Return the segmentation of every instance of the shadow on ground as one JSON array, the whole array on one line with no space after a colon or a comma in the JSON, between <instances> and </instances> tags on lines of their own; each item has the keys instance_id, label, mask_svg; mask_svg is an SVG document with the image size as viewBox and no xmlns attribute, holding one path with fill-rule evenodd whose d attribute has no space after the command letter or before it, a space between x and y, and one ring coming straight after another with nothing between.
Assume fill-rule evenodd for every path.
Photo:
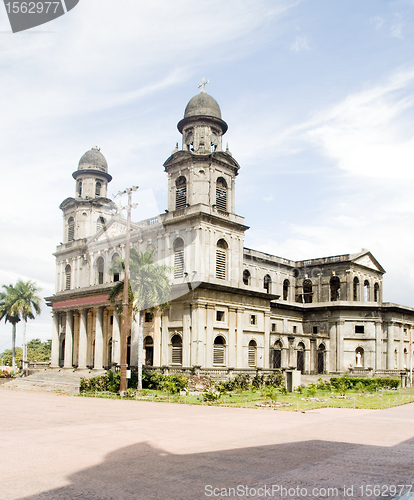
<instances>
[{"instance_id":1,"label":"shadow on ground","mask_svg":"<svg viewBox=\"0 0 414 500\"><path fill-rule=\"evenodd\" d=\"M321 441L304 441L286 444L256 447L186 455L174 455L145 443L136 444L109 454L104 462L97 466L86 469L69 476L70 485L25 498L29 500L53 500L57 499L108 500L198 500L208 498L227 498L232 495L215 495L212 488L236 488L240 485L256 489L267 484L269 491L262 490L248 496L235 494L232 498L298 498L303 499L332 498L339 499L348 498L361 499L380 497L367 495L363 489L367 484L380 485L413 484L414 438L393 447L380 447ZM290 488L307 488L298 494L271 494L272 484ZM337 492L317 492L311 491L315 488L337 488ZM353 488L352 492L348 489L347 495L342 494L344 486ZM392 498L396 495L389 495L385 498Z\"/></svg>"}]
</instances>

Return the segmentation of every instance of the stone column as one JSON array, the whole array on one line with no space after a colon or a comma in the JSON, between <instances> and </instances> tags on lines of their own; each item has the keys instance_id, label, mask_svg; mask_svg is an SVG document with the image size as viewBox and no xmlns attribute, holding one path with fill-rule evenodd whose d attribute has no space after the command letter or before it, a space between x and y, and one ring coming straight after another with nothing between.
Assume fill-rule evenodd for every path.
<instances>
[{"instance_id":1,"label":"stone column","mask_svg":"<svg viewBox=\"0 0 414 500\"><path fill-rule=\"evenodd\" d=\"M113 330L112 335L113 353L112 357L113 363L120 365L120 337L121 321L119 315L115 307L113 314Z\"/></svg>"},{"instance_id":2,"label":"stone column","mask_svg":"<svg viewBox=\"0 0 414 500\"><path fill-rule=\"evenodd\" d=\"M170 343L168 326L169 324L169 309L167 309L162 312L161 340L161 353L160 366L168 366L169 362L169 341Z\"/></svg>"},{"instance_id":3,"label":"stone column","mask_svg":"<svg viewBox=\"0 0 414 500\"><path fill-rule=\"evenodd\" d=\"M103 307L98 307L96 314L96 319L95 342L95 350L94 365L94 369L98 370L102 370L103 366Z\"/></svg>"},{"instance_id":4,"label":"stone column","mask_svg":"<svg viewBox=\"0 0 414 500\"><path fill-rule=\"evenodd\" d=\"M375 322L375 362L374 366L376 370L380 370L382 368L381 363L382 365L382 343L381 345L382 339L382 324L379 322Z\"/></svg>"},{"instance_id":5,"label":"stone column","mask_svg":"<svg viewBox=\"0 0 414 500\"><path fill-rule=\"evenodd\" d=\"M73 365L78 368L79 362L79 323L80 319L78 311L74 311L73 314Z\"/></svg>"},{"instance_id":6,"label":"stone column","mask_svg":"<svg viewBox=\"0 0 414 500\"><path fill-rule=\"evenodd\" d=\"M235 367L237 369L241 369L245 366L243 356L243 350L244 336L243 332L244 310L243 308L237 308L237 336L236 351L236 355L237 363ZM246 367L247 365L247 358L246 360Z\"/></svg>"},{"instance_id":7,"label":"stone column","mask_svg":"<svg viewBox=\"0 0 414 500\"><path fill-rule=\"evenodd\" d=\"M190 318L190 304L184 304L183 307L183 345L182 343L183 349L183 357L182 361L183 363L183 367L187 367L190 366L191 360L191 341Z\"/></svg>"},{"instance_id":8,"label":"stone column","mask_svg":"<svg viewBox=\"0 0 414 500\"><path fill-rule=\"evenodd\" d=\"M312 371L311 367L314 366L313 359L313 355L312 357L313 352L305 346L304 357L304 373L306 374L310 374L313 372Z\"/></svg>"},{"instance_id":9,"label":"stone column","mask_svg":"<svg viewBox=\"0 0 414 500\"><path fill-rule=\"evenodd\" d=\"M54 311L53 316L53 326L52 333L51 356L51 368L59 368L59 353L60 349L59 334L59 313Z\"/></svg>"},{"instance_id":10,"label":"stone column","mask_svg":"<svg viewBox=\"0 0 414 500\"><path fill-rule=\"evenodd\" d=\"M79 352L78 369L86 369L87 363L87 313L85 308L80 311L80 318L79 341Z\"/></svg>"},{"instance_id":11,"label":"stone column","mask_svg":"<svg viewBox=\"0 0 414 500\"><path fill-rule=\"evenodd\" d=\"M295 367L296 369L297 364L297 360L294 355L295 354L294 347L294 343L295 337L291 336L289 337L288 338L289 345L288 358L288 368Z\"/></svg>"},{"instance_id":12,"label":"stone column","mask_svg":"<svg viewBox=\"0 0 414 500\"><path fill-rule=\"evenodd\" d=\"M316 339L311 339L310 342L310 363L309 368L310 374L316 374L317 372L317 364L316 360L317 352L316 343L317 345Z\"/></svg>"},{"instance_id":13,"label":"stone column","mask_svg":"<svg viewBox=\"0 0 414 500\"><path fill-rule=\"evenodd\" d=\"M64 364L64 368L73 368L73 315L72 311L67 311L66 316L65 342Z\"/></svg>"},{"instance_id":14,"label":"stone column","mask_svg":"<svg viewBox=\"0 0 414 500\"><path fill-rule=\"evenodd\" d=\"M215 311L215 306L208 303L206 312L207 314L207 318L206 327L207 325L206 345L205 367L209 368L213 366L213 341L214 343L213 334L214 317Z\"/></svg>"},{"instance_id":15,"label":"stone column","mask_svg":"<svg viewBox=\"0 0 414 500\"><path fill-rule=\"evenodd\" d=\"M264 319L264 358L262 364L263 368L268 369L270 366L270 327L271 329L270 320L270 312L265 312Z\"/></svg>"},{"instance_id":16,"label":"stone column","mask_svg":"<svg viewBox=\"0 0 414 500\"><path fill-rule=\"evenodd\" d=\"M395 367L394 345L394 323L390 322L387 327L387 369L392 371Z\"/></svg>"},{"instance_id":17,"label":"stone column","mask_svg":"<svg viewBox=\"0 0 414 500\"><path fill-rule=\"evenodd\" d=\"M110 328L109 321L109 317L108 310L104 307L103 314L103 366L106 367L108 366L108 357L109 359L108 352L109 346L108 344L110 336L108 332L109 332Z\"/></svg>"},{"instance_id":18,"label":"stone column","mask_svg":"<svg viewBox=\"0 0 414 500\"><path fill-rule=\"evenodd\" d=\"M343 321L341 322L337 322L336 325L336 371L342 372L344 369L344 365L343 354L344 350L343 341L344 335L343 330L344 326L344 322Z\"/></svg>"},{"instance_id":19,"label":"stone column","mask_svg":"<svg viewBox=\"0 0 414 500\"><path fill-rule=\"evenodd\" d=\"M228 312L229 315L228 320L229 329L228 342L228 356L226 361L228 367L234 368L237 364L237 360L236 356L237 350L237 309L233 307L229 307Z\"/></svg>"}]
</instances>

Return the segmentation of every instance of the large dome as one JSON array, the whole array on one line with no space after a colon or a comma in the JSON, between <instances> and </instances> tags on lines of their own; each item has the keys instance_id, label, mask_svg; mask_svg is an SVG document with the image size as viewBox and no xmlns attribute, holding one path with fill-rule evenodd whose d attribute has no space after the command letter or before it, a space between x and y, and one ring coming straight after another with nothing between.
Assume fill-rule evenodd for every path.
<instances>
[{"instance_id":1,"label":"large dome","mask_svg":"<svg viewBox=\"0 0 414 500\"><path fill-rule=\"evenodd\" d=\"M185 118L197 116L209 116L221 119L221 111L219 105L215 99L205 92L201 92L190 100L186 107L184 117Z\"/></svg>"},{"instance_id":2,"label":"large dome","mask_svg":"<svg viewBox=\"0 0 414 500\"><path fill-rule=\"evenodd\" d=\"M85 153L81 158L78 166L78 170L96 170L107 173L108 171L108 166L107 162L105 158L98 147L94 147Z\"/></svg>"}]
</instances>

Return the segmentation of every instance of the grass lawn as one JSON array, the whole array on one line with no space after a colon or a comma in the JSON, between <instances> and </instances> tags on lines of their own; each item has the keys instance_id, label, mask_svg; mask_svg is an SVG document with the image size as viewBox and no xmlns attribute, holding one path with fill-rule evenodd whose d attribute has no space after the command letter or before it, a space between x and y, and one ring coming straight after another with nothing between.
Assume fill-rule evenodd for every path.
<instances>
[{"instance_id":1,"label":"grass lawn","mask_svg":"<svg viewBox=\"0 0 414 500\"><path fill-rule=\"evenodd\" d=\"M381 391L374 393L365 393L346 391L344 395L334 392L317 390L316 394L309 395L305 388L300 394L299 392L284 394L276 390L272 391L268 389L234 391L221 394L218 400L212 401L207 401L202 393L189 395L171 394L157 390L144 389L140 392L131 390L129 396L122 398L117 394L105 392L82 392L79 397L93 397L119 399L127 399L141 401L149 401L184 404L235 407L284 410L291 411L305 411L322 408L384 409L414 402L414 388L405 388L394 390Z\"/></svg>"}]
</instances>

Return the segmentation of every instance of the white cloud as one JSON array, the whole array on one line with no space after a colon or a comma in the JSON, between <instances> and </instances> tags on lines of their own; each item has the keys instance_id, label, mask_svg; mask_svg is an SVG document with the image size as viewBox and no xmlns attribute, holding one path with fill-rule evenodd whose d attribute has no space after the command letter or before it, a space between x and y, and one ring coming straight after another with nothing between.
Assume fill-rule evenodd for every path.
<instances>
[{"instance_id":1,"label":"white cloud","mask_svg":"<svg viewBox=\"0 0 414 500\"><path fill-rule=\"evenodd\" d=\"M379 16L375 16L370 19L370 23L374 25L377 30L381 29L381 28L384 24L384 18L383 18Z\"/></svg>"},{"instance_id":2,"label":"white cloud","mask_svg":"<svg viewBox=\"0 0 414 500\"><path fill-rule=\"evenodd\" d=\"M297 36L295 40L291 46L290 49L295 52L299 52L305 50L310 50L309 42L308 41L307 37L305 37Z\"/></svg>"},{"instance_id":3,"label":"white cloud","mask_svg":"<svg viewBox=\"0 0 414 500\"><path fill-rule=\"evenodd\" d=\"M391 36L401 39L402 39L402 29L404 24L402 20L402 16L399 14L395 14L394 18L394 22L391 27L390 30Z\"/></svg>"}]
</instances>

